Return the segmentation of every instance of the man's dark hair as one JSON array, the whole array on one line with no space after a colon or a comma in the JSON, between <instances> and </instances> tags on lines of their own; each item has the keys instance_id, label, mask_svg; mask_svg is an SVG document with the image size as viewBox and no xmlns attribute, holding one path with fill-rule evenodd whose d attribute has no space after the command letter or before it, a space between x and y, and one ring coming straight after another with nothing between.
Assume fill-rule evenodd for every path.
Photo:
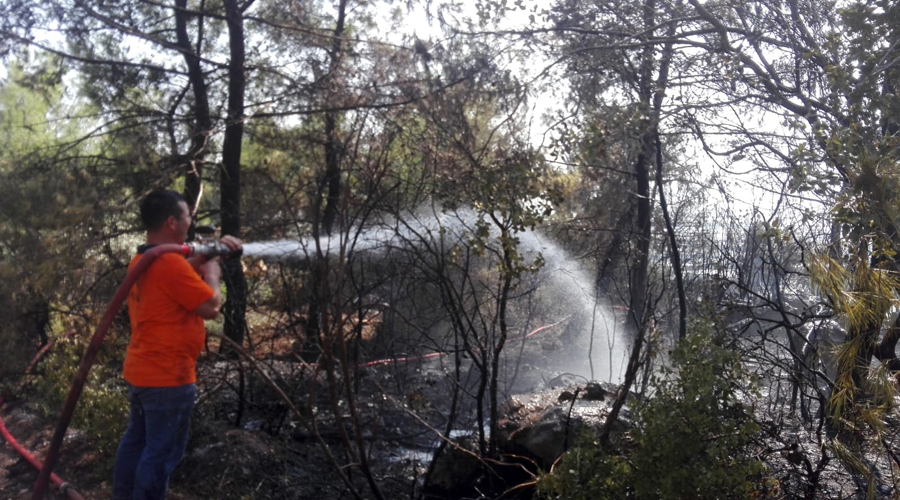
<instances>
[{"instance_id":1,"label":"man's dark hair","mask_svg":"<svg viewBox=\"0 0 900 500\"><path fill-rule=\"evenodd\" d=\"M178 218L183 215L182 209L179 203L185 201L182 195L174 191L168 190L155 190L148 194L142 201L140 205L140 216L146 230L153 231L160 228L170 216Z\"/></svg>"}]
</instances>

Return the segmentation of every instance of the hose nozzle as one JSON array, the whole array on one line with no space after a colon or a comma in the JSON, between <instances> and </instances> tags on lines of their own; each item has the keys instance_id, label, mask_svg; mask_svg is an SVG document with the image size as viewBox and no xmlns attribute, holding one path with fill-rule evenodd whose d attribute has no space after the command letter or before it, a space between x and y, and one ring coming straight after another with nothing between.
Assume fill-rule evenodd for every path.
<instances>
[{"instance_id":1,"label":"hose nozzle","mask_svg":"<svg viewBox=\"0 0 900 500\"><path fill-rule=\"evenodd\" d=\"M234 250L218 241L213 242L192 242L187 244L188 249L187 256L189 257L202 255L208 259L219 257L226 258L241 257L243 249Z\"/></svg>"},{"instance_id":2,"label":"hose nozzle","mask_svg":"<svg viewBox=\"0 0 900 500\"><path fill-rule=\"evenodd\" d=\"M201 255L209 259L217 257L228 258L241 257L243 249L233 250L215 239L215 228L211 226L198 226L195 231L199 241L187 243L187 257Z\"/></svg>"}]
</instances>

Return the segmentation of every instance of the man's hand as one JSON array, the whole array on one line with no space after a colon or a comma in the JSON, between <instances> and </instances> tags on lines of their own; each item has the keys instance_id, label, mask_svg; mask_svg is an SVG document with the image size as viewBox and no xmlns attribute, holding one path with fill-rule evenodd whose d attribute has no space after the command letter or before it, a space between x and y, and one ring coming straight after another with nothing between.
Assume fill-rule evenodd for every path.
<instances>
[{"instance_id":1,"label":"man's hand","mask_svg":"<svg viewBox=\"0 0 900 500\"><path fill-rule=\"evenodd\" d=\"M230 235L224 235L219 241L223 244L229 247L232 251L236 251L241 249L243 243L240 239Z\"/></svg>"},{"instance_id":2,"label":"man's hand","mask_svg":"<svg viewBox=\"0 0 900 500\"><path fill-rule=\"evenodd\" d=\"M201 270L201 267L208 262L207 258L203 255L196 255L187 259L194 269L202 276L206 275L205 271ZM234 251L239 250L242 246L242 242L239 238L227 235L218 241ZM218 260L217 258L212 260Z\"/></svg>"}]
</instances>

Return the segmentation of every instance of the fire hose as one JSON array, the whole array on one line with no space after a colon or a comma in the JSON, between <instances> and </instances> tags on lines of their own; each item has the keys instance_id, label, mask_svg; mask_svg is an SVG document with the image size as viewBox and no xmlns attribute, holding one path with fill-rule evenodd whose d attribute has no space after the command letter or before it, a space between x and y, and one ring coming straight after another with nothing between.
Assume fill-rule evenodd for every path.
<instances>
[{"instance_id":1,"label":"fire hose","mask_svg":"<svg viewBox=\"0 0 900 500\"><path fill-rule=\"evenodd\" d=\"M433 352L428 354L406 357L396 357L376 360L357 364L355 368L363 368L387 364L402 363L440 357L450 354L449 352ZM519 338L527 339L545 330L556 326L569 319L572 316L568 316L555 323L539 327ZM310 364L312 367L316 364Z\"/></svg>"},{"instance_id":2,"label":"fire hose","mask_svg":"<svg viewBox=\"0 0 900 500\"><path fill-rule=\"evenodd\" d=\"M43 466L35 484L31 500L43 500L47 485L51 478L53 468L58 460L60 450L65 434L74 414L75 409L91 368L96 359L107 332L133 285L137 280L150 266L158 256L168 253L178 253L187 257L201 255L208 258L235 255L230 248L219 242L204 241L186 244L165 244L153 246L133 265L114 295L93 335L76 373L48 449Z\"/></svg>"},{"instance_id":3,"label":"fire hose","mask_svg":"<svg viewBox=\"0 0 900 500\"><path fill-rule=\"evenodd\" d=\"M21 446L9 432L1 417L0 420L0 434L10 445L14 450L39 471L43 472L44 466L28 450ZM382 359L358 364L357 368L369 367L384 364L396 363L433 358L447 353L436 352L419 356ZM85 500L82 496L67 482L51 471L48 476L49 482L62 492L66 494L70 500ZM39 360L52 346L54 342L51 340L38 352L25 371L26 375L32 370ZM523 337L528 338L544 330L558 325L568 317L556 323L540 327L528 333ZM3 397L0 397L0 409L5 401ZM39 493L43 496L43 490Z\"/></svg>"},{"instance_id":4,"label":"fire hose","mask_svg":"<svg viewBox=\"0 0 900 500\"><path fill-rule=\"evenodd\" d=\"M39 471L42 467L41 463L26 449L17 442L5 425L2 418L0 418L0 434L9 445L22 457ZM63 480L56 474L50 474L50 480L59 490L67 495L70 500L84 500L82 496L68 483ZM51 349L55 342L54 340L49 340L36 354L24 372L25 375L29 374L34 368L42 357ZM6 400L0 396L0 409ZM71 336L75 331L69 331L66 335Z\"/></svg>"},{"instance_id":5,"label":"fire hose","mask_svg":"<svg viewBox=\"0 0 900 500\"><path fill-rule=\"evenodd\" d=\"M8 430L1 417L0 420L0 434L11 447L28 462L39 471L42 469L42 464L26 449L18 443ZM57 474L51 473L49 477L50 482L59 490L67 495L70 500L84 500L84 498L66 482L60 478ZM2 407L5 398L0 397L0 407Z\"/></svg>"}]
</instances>

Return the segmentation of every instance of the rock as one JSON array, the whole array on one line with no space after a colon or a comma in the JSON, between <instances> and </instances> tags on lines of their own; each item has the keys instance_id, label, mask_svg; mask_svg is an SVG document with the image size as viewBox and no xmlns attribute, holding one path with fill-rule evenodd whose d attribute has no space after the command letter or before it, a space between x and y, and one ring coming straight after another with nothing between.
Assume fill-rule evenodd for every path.
<instances>
[{"instance_id":1,"label":"rock","mask_svg":"<svg viewBox=\"0 0 900 500\"><path fill-rule=\"evenodd\" d=\"M569 391L563 391L558 397L558 402L563 403L561 402L571 401L575 399L576 395L573 393Z\"/></svg>"},{"instance_id":2,"label":"rock","mask_svg":"<svg viewBox=\"0 0 900 500\"><path fill-rule=\"evenodd\" d=\"M609 393L602 385L596 382L591 382L586 385L584 392L583 399L588 400L604 400Z\"/></svg>"},{"instance_id":3,"label":"rock","mask_svg":"<svg viewBox=\"0 0 900 500\"><path fill-rule=\"evenodd\" d=\"M476 452L466 452L476 449L475 443L469 438L462 438L456 441L457 446L447 446L432 465L431 471L428 475L424 487L427 494L438 495L450 498L456 498L470 494L473 490L473 486L482 473L482 467Z\"/></svg>"},{"instance_id":4,"label":"rock","mask_svg":"<svg viewBox=\"0 0 900 500\"><path fill-rule=\"evenodd\" d=\"M563 389L551 390L531 395L514 397L503 406L509 411L499 425L498 445L502 453L525 456L535 460L543 469L548 469L556 459L586 433L598 433L608 415L612 401L604 400L617 388L610 384L591 383L586 387L570 387ZM625 407L613 428L614 435L619 434L631 427ZM575 393L584 394L582 398L575 399Z\"/></svg>"},{"instance_id":5,"label":"rock","mask_svg":"<svg viewBox=\"0 0 900 500\"><path fill-rule=\"evenodd\" d=\"M501 437L498 443L502 450L514 454L528 456L535 459L542 468L547 468L563 453L574 437L573 432L576 427L581 427L576 415L576 422L566 418L567 408L556 406L543 411L535 420L520 427L505 428L506 433L501 432Z\"/></svg>"}]
</instances>

